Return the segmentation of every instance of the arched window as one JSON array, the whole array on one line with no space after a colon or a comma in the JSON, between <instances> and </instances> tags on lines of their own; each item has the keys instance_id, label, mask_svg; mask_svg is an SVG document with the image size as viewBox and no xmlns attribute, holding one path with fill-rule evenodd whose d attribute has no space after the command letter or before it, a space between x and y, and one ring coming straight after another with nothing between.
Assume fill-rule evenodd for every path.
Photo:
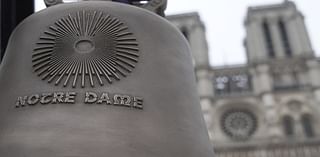
<instances>
[{"instance_id":1,"label":"arched window","mask_svg":"<svg viewBox=\"0 0 320 157\"><path fill-rule=\"evenodd\" d=\"M308 114L306 114L301 117L301 121L304 131L305 135L308 137L312 137L314 136L314 132L312 122L312 116Z\"/></svg>"},{"instance_id":2,"label":"arched window","mask_svg":"<svg viewBox=\"0 0 320 157\"><path fill-rule=\"evenodd\" d=\"M273 44L271 32L269 25L266 19L262 24L263 34L264 34L265 42L267 50L268 55L270 58L274 58L275 56L274 46Z\"/></svg>"},{"instance_id":3,"label":"arched window","mask_svg":"<svg viewBox=\"0 0 320 157\"><path fill-rule=\"evenodd\" d=\"M289 137L294 135L294 121L292 117L290 116L284 116L283 119L283 124L285 136L286 135Z\"/></svg>"},{"instance_id":4,"label":"arched window","mask_svg":"<svg viewBox=\"0 0 320 157\"><path fill-rule=\"evenodd\" d=\"M292 49L291 51L290 43L287 30L286 26L282 19L281 18L278 22L278 26L279 28L282 41L283 46L286 54L286 56L291 57L292 55Z\"/></svg>"}]
</instances>

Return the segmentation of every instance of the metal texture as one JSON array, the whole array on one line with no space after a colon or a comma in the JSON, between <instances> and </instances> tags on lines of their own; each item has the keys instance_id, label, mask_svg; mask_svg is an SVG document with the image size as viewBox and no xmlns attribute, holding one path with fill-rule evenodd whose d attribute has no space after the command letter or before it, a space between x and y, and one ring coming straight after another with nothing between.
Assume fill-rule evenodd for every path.
<instances>
[{"instance_id":1,"label":"metal texture","mask_svg":"<svg viewBox=\"0 0 320 157\"><path fill-rule=\"evenodd\" d=\"M164 17L165 15L165 10L167 7L167 0L77 0L80 1L111 1L116 2L123 3L135 6L146 9L159 15ZM45 3L47 7L49 7L60 4L62 4L65 2L62 0L44 0Z\"/></svg>"},{"instance_id":2,"label":"metal texture","mask_svg":"<svg viewBox=\"0 0 320 157\"><path fill-rule=\"evenodd\" d=\"M101 2L84 2L64 4L53 6L34 14L21 23L12 34L0 72L0 151L1 157L117 157L213 157L213 150L210 144L203 118L196 89L190 51L186 41L178 30L167 21L159 16L139 8L119 3Z\"/></svg>"},{"instance_id":3,"label":"metal texture","mask_svg":"<svg viewBox=\"0 0 320 157\"><path fill-rule=\"evenodd\" d=\"M48 7L63 3L63 0L44 0L46 6Z\"/></svg>"}]
</instances>

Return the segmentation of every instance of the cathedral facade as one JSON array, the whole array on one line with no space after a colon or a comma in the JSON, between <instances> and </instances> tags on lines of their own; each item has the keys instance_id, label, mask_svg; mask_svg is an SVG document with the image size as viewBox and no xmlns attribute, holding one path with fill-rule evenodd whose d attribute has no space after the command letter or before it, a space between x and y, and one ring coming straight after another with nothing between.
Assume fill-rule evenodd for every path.
<instances>
[{"instance_id":1,"label":"cathedral facade","mask_svg":"<svg viewBox=\"0 0 320 157\"><path fill-rule=\"evenodd\" d=\"M179 28L189 42L193 53L193 60L201 104L210 137L217 157L318 157L320 152L320 60L315 56L304 21L304 17L293 2L287 1L280 4L253 7L249 7L245 21L246 37L244 42L247 58L247 64L231 66L211 67L208 58L208 49L205 34L205 27L197 13L191 13L169 16L168 19Z\"/></svg>"}]
</instances>

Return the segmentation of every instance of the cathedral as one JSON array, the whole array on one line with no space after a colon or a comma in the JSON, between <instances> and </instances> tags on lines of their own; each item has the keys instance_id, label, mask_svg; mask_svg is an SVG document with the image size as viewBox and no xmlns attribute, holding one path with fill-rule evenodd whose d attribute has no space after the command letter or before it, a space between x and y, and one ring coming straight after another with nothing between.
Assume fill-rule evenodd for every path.
<instances>
[{"instance_id":1,"label":"cathedral","mask_svg":"<svg viewBox=\"0 0 320 157\"><path fill-rule=\"evenodd\" d=\"M318 157L320 152L320 106L320 60L315 56L305 24L303 15L292 1L285 1L279 4L249 7L244 23L246 31L246 37L244 41L244 48L246 49L247 63L243 65L211 67L208 58L208 49L205 34L205 27L197 13L191 13L168 16L168 20L178 27L189 42L192 52L195 72L202 109L212 143L217 157Z\"/></svg>"}]
</instances>

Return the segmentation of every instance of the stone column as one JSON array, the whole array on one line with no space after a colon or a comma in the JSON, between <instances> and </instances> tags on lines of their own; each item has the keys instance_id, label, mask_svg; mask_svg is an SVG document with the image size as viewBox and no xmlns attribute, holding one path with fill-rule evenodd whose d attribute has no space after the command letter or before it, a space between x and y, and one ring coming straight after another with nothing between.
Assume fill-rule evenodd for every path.
<instances>
[{"instance_id":1,"label":"stone column","mask_svg":"<svg viewBox=\"0 0 320 157\"><path fill-rule=\"evenodd\" d=\"M209 67L205 67L201 68L197 68L196 70L196 74L198 83L198 90L200 97L212 97L214 93L213 86L212 78Z\"/></svg>"},{"instance_id":2,"label":"stone column","mask_svg":"<svg viewBox=\"0 0 320 157\"><path fill-rule=\"evenodd\" d=\"M212 103L210 99L208 98L201 98L201 100L200 101L203 114L205 122L210 138L211 140L212 138L211 132L212 128L212 116L211 112L212 108Z\"/></svg>"},{"instance_id":3,"label":"stone column","mask_svg":"<svg viewBox=\"0 0 320 157\"><path fill-rule=\"evenodd\" d=\"M258 78L258 83L260 87L259 94L270 93L268 92L272 91L273 85L272 77L270 76L269 69L269 65L265 64L259 64L261 65L257 65L256 69L256 73Z\"/></svg>"},{"instance_id":4,"label":"stone column","mask_svg":"<svg viewBox=\"0 0 320 157\"><path fill-rule=\"evenodd\" d=\"M300 40L300 36L298 32L298 28L296 24L296 16L290 18L285 21L288 32L288 34L290 45L292 49L293 53L293 55L303 55L303 51Z\"/></svg>"},{"instance_id":5,"label":"stone column","mask_svg":"<svg viewBox=\"0 0 320 157\"><path fill-rule=\"evenodd\" d=\"M297 33L298 31L300 40L303 53L305 53L310 56L311 56L315 55L313 54L313 50L309 36L307 29L305 24L303 15L300 12L298 17L297 15L296 21L295 19L297 27L298 28Z\"/></svg>"},{"instance_id":6,"label":"stone column","mask_svg":"<svg viewBox=\"0 0 320 157\"><path fill-rule=\"evenodd\" d=\"M278 18L274 18L276 19L269 20L268 23L270 28L272 40L273 46L274 44L274 49L276 57L280 57L282 58L286 56L285 53L282 39L280 30L278 24Z\"/></svg>"},{"instance_id":7,"label":"stone column","mask_svg":"<svg viewBox=\"0 0 320 157\"><path fill-rule=\"evenodd\" d=\"M212 99L214 95L214 90L212 80L212 78L209 67L206 68L204 67L196 69L196 72L198 84L198 91L200 98L200 102L202 110L204 117L208 130L211 128L212 120L212 112L211 114L212 108Z\"/></svg>"},{"instance_id":8,"label":"stone column","mask_svg":"<svg viewBox=\"0 0 320 157\"><path fill-rule=\"evenodd\" d=\"M281 117L279 117L279 113L278 113L275 105L271 106L267 106L266 109L266 123L268 131L267 130L268 136L272 139L270 140L276 141L278 140L281 135L282 137L282 125L278 126L279 121L281 121Z\"/></svg>"},{"instance_id":9,"label":"stone column","mask_svg":"<svg viewBox=\"0 0 320 157\"><path fill-rule=\"evenodd\" d=\"M281 131L277 124L278 122L278 115L275 104L276 104L273 93L272 94L273 86L273 82L272 78L270 74L270 69L269 65L263 64L256 66L255 76L256 74L256 86L259 86L257 92L257 94L261 95L261 99L264 105L265 111L266 111L265 115L266 121L266 125L268 136L272 138L277 139L277 137L281 136Z\"/></svg>"},{"instance_id":10,"label":"stone column","mask_svg":"<svg viewBox=\"0 0 320 157\"><path fill-rule=\"evenodd\" d=\"M210 67L208 49L205 33L205 28L199 17L197 16L192 22L192 24L188 27L189 31L189 40L191 49L193 53L194 62L196 71L195 71L197 79L198 85L198 91L200 98L200 102L207 127L209 128L211 123L211 108L212 104L211 99L213 96L213 91L212 78L210 75Z\"/></svg>"},{"instance_id":11,"label":"stone column","mask_svg":"<svg viewBox=\"0 0 320 157\"><path fill-rule=\"evenodd\" d=\"M313 52L310 39L305 25L304 18L302 14L298 12L295 13L295 14L290 17L286 19L286 22L289 34L288 32L288 34L292 49L293 49L293 52L295 55L312 56L314 55Z\"/></svg>"},{"instance_id":12,"label":"stone column","mask_svg":"<svg viewBox=\"0 0 320 157\"><path fill-rule=\"evenodd\" d=\"M309 83L314 89L314 94L315 98L319 103L320 101L320 78L319 80L320 76L320 65L318 61L316 60L310 60L306 62L308 63L307 64L309 71Z\"/></svg>"},{"instance_id":13,"label":"stone column","mask_svg":"<svg viewBox=\"0 0 320 157\"><path fill-rule=\"evenodd\" d=\"M259 79L260 79L258 74L255 68L250 68L249 72L251 76L251 80L252 84L251 83L252 89L255 95L260 95L260 90L261 92L260 84L258 83L260 83Z\"/></svg>"},{"instance_id":14,"label":"stone column","mask_svg":"<svg viewBox=\"0 0 320 157\"><path fill-rule=\"evenodd\" d=\"M206 39L205 30L203 23L202 24L200 20L198 22L197 20L194 24L190 26L189 31L189 36L190 46L193 53L193 58L195 59L195 63L196 67L199 66L205 66L209 65L209 63L208 56L209 58L208 51L208 47Z\"/></svg>"},{"instance_id":15,"label":"stone column","mask_svg":"<svg viewBox=\"0 0 320 157\"><path fill-rule=\"evenodd\" d=\"M260 61L266 59L267 55L263 33L261 21L259 20L252 20L246 23L247 39L248 52L249 62L255 62Z\"/></svg>"},{"instance_id":16,"label":"stone column","mask_svg":"<svg viewBox=\"0 0 320 157\"><path fill-rule=\"evenodd\" d=\"M273 99L270 92L272 91L273 86L273 82L271 77L269 73L269 66L265 64L261 64L259 65L258 65L254 68L250 69L250 73L252 77L253 87L254 93L257 95L261 95L262 97L263 102L266 104L273 104L274 102L272 101Z\"/></svg>"}]
</instances>

